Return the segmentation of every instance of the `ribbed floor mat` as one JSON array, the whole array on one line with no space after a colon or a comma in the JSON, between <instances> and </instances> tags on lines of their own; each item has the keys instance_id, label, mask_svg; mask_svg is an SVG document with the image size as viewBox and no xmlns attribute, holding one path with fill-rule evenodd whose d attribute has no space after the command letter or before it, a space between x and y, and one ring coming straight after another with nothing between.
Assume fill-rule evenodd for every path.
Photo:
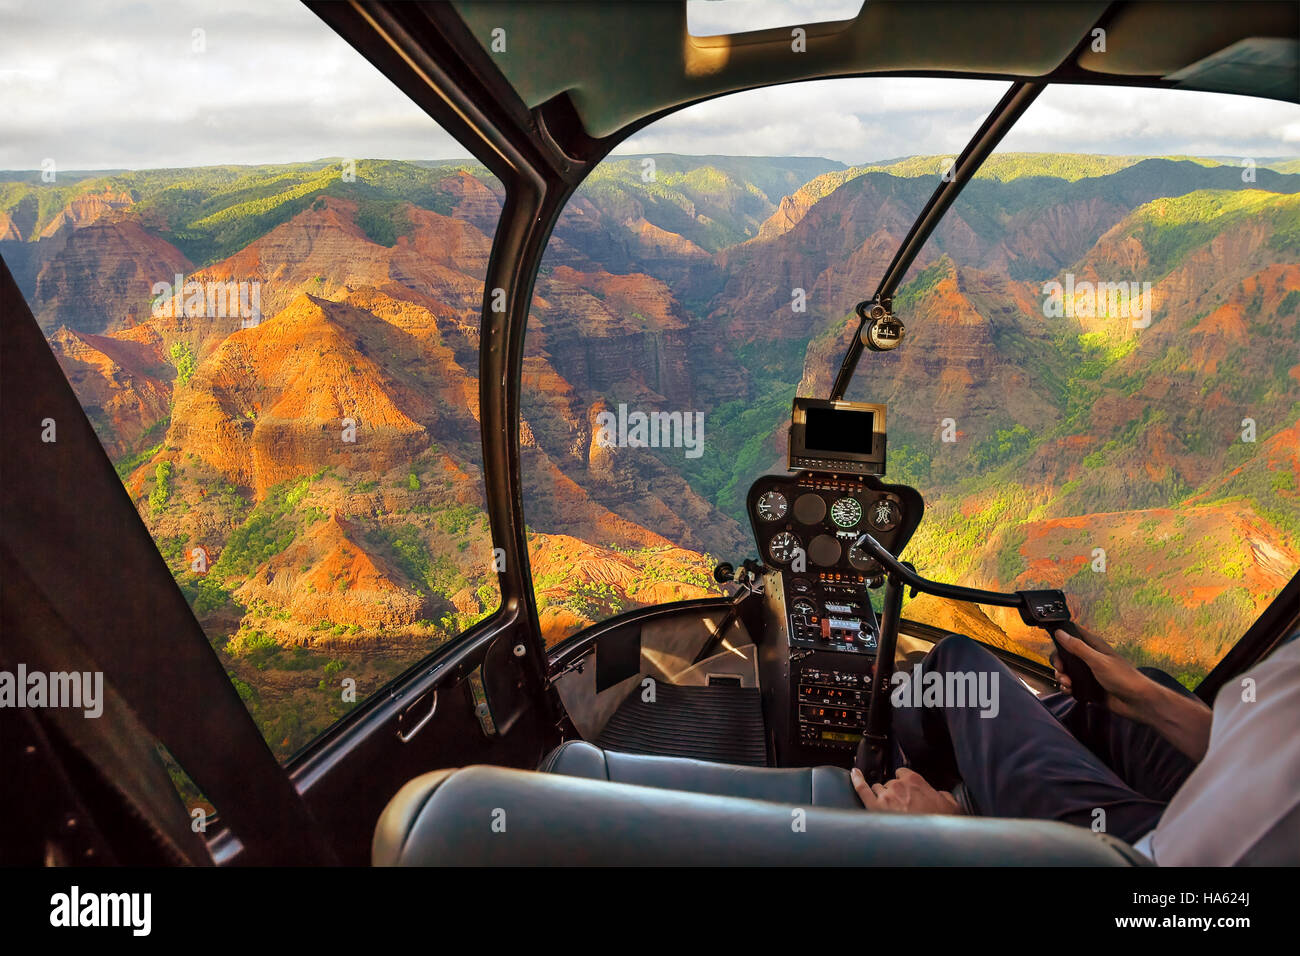
<instances>
[{"instance_id":1,"label":"ribbed floor mat","mask_svg":"<svg viewBox=\"0 0 1300 956\"><path fill-rule=\"evenodd\" d=\"M657 683L654 703L645 702L639 687L632 692L610 719L596 743L603 748L631 753L684 757L753 766L765 766L767 762L760 690L731 686L679 686Z\"/></svg>"}]
</instances>

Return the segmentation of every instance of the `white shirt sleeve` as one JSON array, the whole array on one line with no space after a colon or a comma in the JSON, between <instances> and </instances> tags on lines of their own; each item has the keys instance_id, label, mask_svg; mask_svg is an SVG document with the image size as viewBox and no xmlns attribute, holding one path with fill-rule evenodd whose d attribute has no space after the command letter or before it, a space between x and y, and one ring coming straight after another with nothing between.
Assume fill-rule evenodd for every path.
<instances>
[{"instance_id":1,"label":"white shirt sleeve","mask_svg":"<svg viewBox=\"0 0 1300 956\"><path fill-rule=\"evenodd\" d=\"M1300 638L1281 646L1251 670L1225 684L1215 699L1210 739L1206 755L1175 794L1154 831L1142 838L1135 847L1161 865L1229 866L1237 864L1300 865Z\"/></svg>"}]
</instances>

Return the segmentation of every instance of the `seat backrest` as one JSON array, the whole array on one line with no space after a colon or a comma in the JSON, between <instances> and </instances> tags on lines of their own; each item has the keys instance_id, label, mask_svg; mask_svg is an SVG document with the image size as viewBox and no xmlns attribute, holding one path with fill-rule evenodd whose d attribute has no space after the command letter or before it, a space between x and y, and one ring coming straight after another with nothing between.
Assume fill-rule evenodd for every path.
<instances>
[{"instance_id":1,"label":"seat backrest","mask_svg":"<svg viewBox=\"0 0 1300 956\"><path fill-rule=\"evenodd\" d=\"M375 865L887 865L1024 865L1119 866L1140 864L1145 858L1119 840L1061 823L948 816L906 816L854 810L791 806L773 802L684 792L488 766L431 772L409 782L395 795L380 818L371 849Z\"/></svg>"}]
</instances>

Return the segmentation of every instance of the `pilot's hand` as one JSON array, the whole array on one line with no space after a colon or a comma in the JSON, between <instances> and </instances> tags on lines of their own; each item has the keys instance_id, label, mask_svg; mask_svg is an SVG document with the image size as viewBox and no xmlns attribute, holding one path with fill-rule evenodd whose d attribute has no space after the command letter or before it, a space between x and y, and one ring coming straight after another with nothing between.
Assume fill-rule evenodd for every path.
<instances>
[{"instance_id":1,"label":"pilot's hand","mask_svg":"<svg viewBox=\"0 0 1300 956\"><path fill-rule=\"evenodd\" d=\"M1086 640L1081 640L1061 630L1055 632L1057 640L1066 651L1073 654L1088 666L1106 693L1106 705L1109 710L1119 716L1137 720L1141 719L1140 715L1147 702L1153 682L1122 657L1104 639L1079 625L1079 631ZM1072 692L1072 685L1068 676L1061 672L1058 656L1054 652L1051 659L1056 672L1056 678L1066 693Z\"/></svg>"},{"instance_id":2,"label":"pilot's hand","mask_svg":"<svg viewBox=\"0 0 1300 956\"><path fill-rule=\"evenodd\" d=\"M961 814L962 810L953 795L946 791L938 791L931 787L920 774L907 768L900 768L893 779L884 784L869 785L860 771L854 767L851 773L852 783L865 807L872 811L914 814Z\"/></svg>"}]
</instances>

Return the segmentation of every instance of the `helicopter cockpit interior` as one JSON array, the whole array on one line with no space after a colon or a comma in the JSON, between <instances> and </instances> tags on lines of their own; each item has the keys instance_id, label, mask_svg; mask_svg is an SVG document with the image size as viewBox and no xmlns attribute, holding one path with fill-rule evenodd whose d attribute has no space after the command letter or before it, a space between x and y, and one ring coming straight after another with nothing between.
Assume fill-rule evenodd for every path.
<instances>
[{"instance_id":1,"label":"helicopter cockpit interior","mask_svg":"<svg viewBox=\"0 0 1300 956\"><path fill-rule=\"evenodd\" d=\"M795 398L791 417L788 471L756 478L746 498L756 551L764 557L715 567L718 582L737 582L736 594L718 618L678 610L625 624L614 619L598 636L558 655L554 684L573 735L543 759L541 773L626 785L589 791L539 776L494 779L480 768L424 775L407 784L385 811L376 835L375 854L380 863L408 863L447 853L490 854L490 843L458 836L453 850L443 840L466 829L473 802L500 793L541 805L583 834L577 852L622 860L675 859L689 846L707 855L726 847L751 864L786 859L792 844L773 849L773 827L787 825L789 809L861 810L848 770L855 765L873 782L886 779L891 769L890 697L895 669L913 665L946 634L901 617L904 590L1018 608L1026 623L1050 631L1070 624L1070 610L1062 592L1041 590L1002 594L925 580L898 557L923 519L924 501L915 488L883 482L887 461L887 409L881 404ZM946 825L943 845L932 844L927 862L974 864L995 851L1002 862L1125 865L1143 861L1121 842L1076 831L1017 827L1025 821L983 821L968 834ZM823 820L826 842L814 840L792 858L802 862L883 862L901 849L893 840L861 839L860 851L844 847L854 823L835 813ZM1015 655L1005 655L1022 682L1039 696L1056 689L1053 670ZM673 828L653 828L618 851L599 849L645 814L657 819L670 808L679 821ZM465 776L472 778L475 797L442 797ZM524 850L526 860L541 861L544 843ZM581 823L562 809L575 800ZM882 593L882 614L875 612L872 592ZM640 787L670 791L650 796Z\"/></svg>"},{"instance_id":2,"label":"helicopter cockpit interior","mask_svg":"<svg viewBox=\"0 0 1300 956\"><path fill-rule=\"evenodd\" d=\"M689 24L686 3L279 0L255 63L284 94L326 83L335 67L287 72L275 45L303 35L361 77L257 127L269 144L313 121L343 137L293 142L296 152L183 153L186 134L255 139L226 125L260 89L221 62L220 31L185 28L186 60L164 74L205 104L234 89L229 114L161 105L150 137L101 130L103 158L45 160L60 117L44 115L0 179L2 463L0 672L100 675L102 720L70 707L0 706L0 763L15 810L0 815L0 862L24 865L1148 865L1125 839L1059 821L866 811L851 772L879 785L901 768L892 691L945 639L975 641L1035 696L1101 702L1106 691L1056 636L1085 624L1121 634L1134 608L1133 665L1160 665L1204 704L1283 644L1300 623L1297 319L1300 315L1300 159L1265 152L1295 137L1300 100L1300 10L1290 2L923 2L870 0L838 21L728 31ZM754 96L735 136L799 127L812 100L780 100L805 83L939 83L913 116L907 87L881 86L876 121L823 122L823 144L856 134L862 157L825 159L800 138L784 157L675 150L673 137L725 123L733 97ZM1091 94L1217 97L1245 107L1210 148L1182 156L1177 120L1093 119L1151 147L1057 149L1062 101ZM1114 274L1136 312L1054 313L1048 288L1069 271L1067 299ZM412 116L426 123L392 149L417 159L348 159L335 153ZM666 431L673 441L630 439L628 408ZM158 156L112 152L147 137ZM943 150L892 146L933 134ZM30 98L91 115L52 93Z\"/></svg>"}]
</instances>

